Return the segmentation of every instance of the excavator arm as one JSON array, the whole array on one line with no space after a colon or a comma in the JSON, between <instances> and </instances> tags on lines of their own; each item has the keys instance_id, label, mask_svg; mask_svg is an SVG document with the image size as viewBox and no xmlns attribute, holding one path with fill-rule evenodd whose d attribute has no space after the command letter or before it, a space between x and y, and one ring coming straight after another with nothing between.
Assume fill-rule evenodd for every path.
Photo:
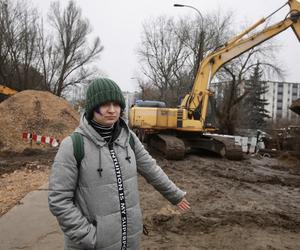
<instances>
[{"instance_id":1,"label":"excavator arm","mask_svg":"<svg viewBox=\"0 0 300 250\"><path fill-rule=\"evenodd\" d=\"M295 0L289 0L290 10L289 16L283 20L273 25L268 27L261 31L251 35L247 38L243 38L258 26L266 21L265 17L262 19L236 37L232 39L223 46L212 52L201 62L191 93L187 94L181 103L180 108L188 111L189 117L195 118L194 111L200 109L201 116L200 118L202 130L204 129L204 122L206 117L208 106L208 102L209 96L213 94L208 90L209 84L212 78L219 69L226 63L239 56L254 47L273 37L291 26L300 42L300 3Z\"/></svg>"},{"instance_id":2,"label":"excavator arm","mask_svg":"<svg viewBox=\"0 0 300 250\"><path fill-rule=\"evenodd\" d=\"M3 85L0 85L0 94L2 94L10 96L15 94L18 92L15 90L10 88Z\"/></svg>"}]
</instances>

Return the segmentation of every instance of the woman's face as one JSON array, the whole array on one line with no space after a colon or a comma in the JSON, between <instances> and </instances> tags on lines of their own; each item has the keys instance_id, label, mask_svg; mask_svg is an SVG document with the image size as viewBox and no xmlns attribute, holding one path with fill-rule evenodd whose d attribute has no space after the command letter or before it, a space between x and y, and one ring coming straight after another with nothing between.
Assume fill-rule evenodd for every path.
<instances>
[{"instance_id":1,"label":"woman's face","mask_svg":"<svg viewBox=\"0 0 300 250\"><path fill-rule=\"evenodd\" d=\"M107 126L111 126L116 122L117 122L120 116L121 110L119 103L113 102L109 102L102 104L97 111L94 111L94 115L93 119L97 122L103 125Z\"/></svg>"}]
</instances>

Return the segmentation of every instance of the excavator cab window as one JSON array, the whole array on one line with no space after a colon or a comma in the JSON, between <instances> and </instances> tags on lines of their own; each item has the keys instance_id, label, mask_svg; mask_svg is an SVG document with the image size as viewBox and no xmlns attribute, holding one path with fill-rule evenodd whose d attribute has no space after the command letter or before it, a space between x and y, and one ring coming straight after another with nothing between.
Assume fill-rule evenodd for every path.
<instances>
[{"instance_id":1,"label":"excavator cab window","mask_svg":"<svg viewBox=\"0 0 300 250\"><path fill-rule=\"evenodd\" d=\"M215 128L219 126L217 126L216 115L216 101L214 97L213 96L209 96L209 98L207 114L205 122L205 127L208 128Z\"/></svg>"}]
</instances>

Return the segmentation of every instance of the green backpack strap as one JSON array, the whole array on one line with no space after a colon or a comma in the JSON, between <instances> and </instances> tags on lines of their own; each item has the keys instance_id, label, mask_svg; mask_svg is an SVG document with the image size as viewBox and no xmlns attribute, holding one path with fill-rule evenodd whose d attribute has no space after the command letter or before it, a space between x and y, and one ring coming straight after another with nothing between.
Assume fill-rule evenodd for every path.
<instances>
[{"instance_id":1,"label":"green backpack strap","mask_svg":"<svg viewBox=\"0 0 300 250\"><path fill-rule=\"evenodd\" d=\"M84 157L85 152L84 151L84 145L83 138L81 134L77 132L73 132L70 136L71 136L73 144L73 148L74 156L76 160L78 169L80 168L81 162Z\"/></svg>"},{"instance_id":2,"label":"green backpack strap","mask_svg":"<svg viewBox=\"0 0 300 250\"><path fill-rule=\"evenodd\" d=\"M135 142L131 131L130 130L130 135L129 142L130 146L135 153Z\"/></svg>"},{"instance_id":3,"label":"green backpack strap","mask_svg":"<svg viewBox=\"0 0 300 250\"><path fill-rule=\"evenodd\" d=\"M84 151L84 145L83 138L81 134L77 132L73 132L70 136L71 136L73 144L73 148L74 156L76 160L77 164L78 169L79 168L81 164L81 162L84 157L85 152ZM135 142L131 131L130 133L129 144L133 151L135 151Z\"/></svg>"}]
</instances>

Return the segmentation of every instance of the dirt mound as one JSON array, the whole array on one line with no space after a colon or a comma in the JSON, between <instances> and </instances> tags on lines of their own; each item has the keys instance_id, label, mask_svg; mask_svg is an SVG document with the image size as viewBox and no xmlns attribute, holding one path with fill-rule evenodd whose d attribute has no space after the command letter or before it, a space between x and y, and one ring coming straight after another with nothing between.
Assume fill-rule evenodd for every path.
<instances>
[{"instance_id":1,"label":"dirt mound","mask_svg":"<svg viewBox=\"0 0 300 250\"><path fill-rule=\"evenodd\" d=\"M79 120L79 115L65 99L55 96L49 92L32 90L27 90L18 93L4 101L0 105L0 111L1 115L0 120L0 151L9 151L20 152L32 146L27 141L22 139L22 133L33 133L44 136L53 136L54 138L61 139L71 133L78 124ZM32 147L48 147L48 144L43 144L37 145L33 143Z\"/></svg>"}]
</instances>

